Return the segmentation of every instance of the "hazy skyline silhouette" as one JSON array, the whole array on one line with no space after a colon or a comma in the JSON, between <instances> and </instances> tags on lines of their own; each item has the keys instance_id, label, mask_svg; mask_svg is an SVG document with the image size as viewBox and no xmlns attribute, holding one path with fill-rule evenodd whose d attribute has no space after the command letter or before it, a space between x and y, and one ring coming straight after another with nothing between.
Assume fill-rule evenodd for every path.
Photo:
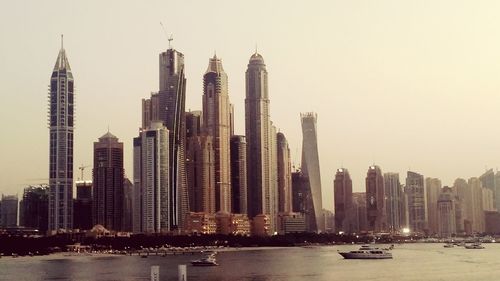
<instances>
[{"instance_id":1,"label":"hazy skyline silhouette","mask_svg":"<svg viewBox=\"0 0 500 281\"><path fill-rule=\"evenodd\" d=\"M247 3L229 1L205 2L201 1L101 2L31 1L9 2L0 13L2 41L0 45L0 90L3 96L0 117L3 133L0 168L0 193L20 195L27 184L48 183L47 88L60 46L60 34L64 34L64 44L75 81L75 142L74 151L75 181L80 176L78 165L92 165L92 144L109 129L124 143L126 176L132 177L132 138L137 136L141 121L141 99L158 90L158 55L168 48L167 36L173 35L172 47L185 54L187 86L186 109L201 110L203 76L209 59L216 50L228 75L230 100L235 106L235 134L244 134L245 69L256 45L264 58L269 74L270 117L289 142L293 163L299 166L302 140L300 113L313 111L318 114L318 142L322 181L323 207L333 209L333 180L337 168L346 167L351 174L354 191L365 191L365 178L369 165L376 163L384 172L398 172L402 183L409 168L427 177L440 177L444 186L453 184L454 178L479 176L488 168L500 166L500 136L493 127L500 122L497 106L500 102L500 38L500 20L497 16L500 1L314 1L258 1ZM91 179L91 166L85 170L85 179Z\"/></svg>"}]
</instances>

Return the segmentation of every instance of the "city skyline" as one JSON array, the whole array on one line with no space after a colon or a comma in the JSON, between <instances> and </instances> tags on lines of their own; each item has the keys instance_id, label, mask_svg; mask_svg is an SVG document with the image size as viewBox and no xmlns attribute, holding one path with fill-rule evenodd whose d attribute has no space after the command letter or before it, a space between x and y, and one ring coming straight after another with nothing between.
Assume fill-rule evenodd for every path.
<instances>
[{"instance_id":1,"label":"city skyline","mask_svg":"<svg viewBox=\"0 0 500 281\"><path fill-rule=\"evenodd\" d=\"M48 182L47 175L48 144L44 119L48 76L59 44L59 33L66 34L65 43L75 78L77 113L75 134L74 171L80 165L92 165L92 143L107 126L124 142L126 176L132 178L132 140L140 126L140 100L157 87L157 55L169 47L159 24L162 20L168 32L174 35L173 46L186 55L187 76L186 110L201 110L202 74L206 68L206 60L216 49L231 80L229 90L235 109L235 134L244 134L244 69L257 41L259 52L265 57L270 79L271 117L278 129L286 134L294 164L300 164L300 112L313 111L318 113L318 140L321 164L323 204L327 209L333 209L333 181L336 168L348 168L352 178L354 191L363 191L366 167L374 162L385 172L415 171L422 175L442 179L443 185L451 185L456 177L468 178L482 174L485 167L497 168L499 153L495 146L499 139L491 128L500 118L495 112L496 97L500 86L494 78L499 71L500 62L496 51L500 43L489 38L488 33L494 34L498 25L488 23L493 17L494 8L474 4L475 12L466 4L446 5L447 1L441 1L430 11L425 11L429 4L411 7L402 3L393 8L401 12L388 12L389 5L383 1L376 6L333 3L320 3L320 9L291 3L281 10L280 4L261 3L264 23L243 24L236 20L249 6L240 8L227 2L225 8L231 20L238 22L235 28L222 28L220 34L204 34L204 30L172 24L189 13L202 22L207 16L184 7L174 16L160 12L167 4L154 3L142 16L148 19L143 24L129 19L135 6L129 4L120 8L105 6L92 12L96 22L84 28L87 10L94 10L96 3L76 4L75 13L67 15L61 12L66 6L58 7L33 3L30 9L21 9L23 4L11 4L12 12L1 20L16 23L22 18L26 23L21 25L3 23L13 29L4 33L7 44L0 47L4 67L0 72L7 79L0 89L4 94L13 93L5 101L1 124L10 134L2 149L3 160L0 169L3 181L0 191L6 194L20 194L27 185ZM68 21L68 26L52 26L59 21L42 21L37 12L49 8ZM240 33L246 36L233 45L220 43ZM273 13L285 20L285 26L270 24ZM20 107L28 111L20 120L10 121ZM117 11L116 24L106 20L106 12ZM417 110L408 115L404 106L410 99ZM453 9L448 21L443 21L439 12ZM120 100L120 106L109 108L110 100ZM304 26L296 29L295 16ZM214 9L199 3L205 12ZM402 27L391 26L394 21L402 22ZM193 42L206 42L202 49ZM438 35L444 35L451 43L446 43ZM297 60L297 54L301 54L308 59ZM429 21L423 24L419 19L425 16ZM106 62L106 67L99 69L99 62ZM327 31L332 31L332 39L327 39ZM438 26L438 32L432 32L433 24ZM298 63L305 64L298 70L294 65ZM103 100L102 105L94 102L98 98ZM215 18L215 25L225 22ZM374 103L380 106L376 109L369 106ZM426 134L415 134L415 128ZM88 170L84 179L91 179ZM13 152L23 149L23 155ZM482 111L471 111L474 106ZM406 15L410 20L400 21ZM372 40L379 34L382 39ZM316 12L324 16L313 17Z\"/></svg>"}]
</instances>

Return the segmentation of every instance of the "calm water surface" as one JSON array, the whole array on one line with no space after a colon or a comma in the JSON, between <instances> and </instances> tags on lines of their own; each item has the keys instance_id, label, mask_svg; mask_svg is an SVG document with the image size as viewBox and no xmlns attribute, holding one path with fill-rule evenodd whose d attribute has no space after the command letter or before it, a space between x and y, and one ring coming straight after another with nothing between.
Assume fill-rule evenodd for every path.
<instances>
[{"instance_id":1,"label":"calm water surface","mask_svg":"<svg viewBox=\"0 0 500 281\"><path fill-rule=\"evenodd\" d=\"M160 265L160 280L177 281L177 264L187 264L188 280L231 281L237 280L256 281L313 280L439 280L447 281L468 280L500 280L500 244L482 244L487 248L482 250L468 250L461 247L443 248L443 244L406 244L395 246L392 260L344 260L336 251L354 250L359 246L329 246L309 248L259 248L220 252L217 259L221 266L215 267L191 267L188 262L199 257L190 255L166 256L168 257L152 256L146 259L135 256L79 256L67 257L60 254L40 257L22 257L18 258L4 257L0 259L0 280L70 280L74 281L93 280L101 281L118 280L149 280L150 265Z\"/></svg>"}]
</instances>

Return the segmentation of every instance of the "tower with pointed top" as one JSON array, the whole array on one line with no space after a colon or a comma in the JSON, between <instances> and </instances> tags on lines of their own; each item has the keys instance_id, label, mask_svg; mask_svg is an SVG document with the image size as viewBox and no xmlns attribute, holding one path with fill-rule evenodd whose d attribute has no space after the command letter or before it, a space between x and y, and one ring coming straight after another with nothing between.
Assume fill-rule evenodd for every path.
<instances>
[{"instance_id":1,"label":"tower with pointed top","mask_svg":"<svg viewBox=\"0 0 500 281\"><path fill-rule=\"evenodd\" d=\"M215 200L217 212L227 213L231 213L231 192L230 149L230 105L228 91L228 79L227 75L224 71L221 60L214 54L214 57L209 60L209 66L203 77L203 130L206 135L211 136L213 140L215 163Z\"/></svg>"},{"instance_id":2,"label":"tower with pointed top","mask_svg":"<svg viewBox=\"0 0 500 281\"><path fill-rule=\"evenodd\" d=\"M61 38L61 47L50 80L48 125L49 129L49 209L48 228L49 231L66 230L72 229L73 225L73 198L72 194L73 178L73 144L74 122L74 80L71 70Z\"/></svg>"}]
</instances>

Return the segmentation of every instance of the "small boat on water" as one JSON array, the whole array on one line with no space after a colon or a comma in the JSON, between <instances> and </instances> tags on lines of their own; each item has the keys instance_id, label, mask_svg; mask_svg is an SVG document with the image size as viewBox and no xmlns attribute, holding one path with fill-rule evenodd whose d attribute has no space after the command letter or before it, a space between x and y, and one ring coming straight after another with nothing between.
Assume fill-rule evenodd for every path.
<instances>
[{"instance_id":1,"label":"small boat on water","mask_svg":"<svg viewBox=\"0 0 500 281\"><path fill-rule=\"evenodd\" d=\"M451 243L447 243L442 247L447 248L453 248L454 246L455 245Z\"/></svg>"},{"instance_id":2,"label":"small boat on water","mask_svg":"<svg viewBox=\"0 0 500 281\"><path fill-rule=\"evenodd\" d=\"M216 266L220 265L217 262L215 257L216 255L215 253L211 253L213 254L210 254L197 260L192 260L191 263L194 266Z\"/></svg>"},{"instance_id":3,"label":"small boat on water","mask_svg":"<svg viewBox=\"0 0 500 281\"><path fill-rule=\"evenodd\" d=\"M482 243L473 243L469 245L465 245L465 248L468 249L484 249L485 247L480 244Z\"/></svg>"},{"instance_id":4,"label":"small boat on water","mask_svg":"<svg viewBox=\"0 0 500 281\"><path fill-rule=\"evenodd\" d=\"M383 249L371 246L365 245L364 245L358 250L347 252L340 252L338 253L346 259L392 259L392 253L387 249Z\"/></svg>"}]
</instances>

